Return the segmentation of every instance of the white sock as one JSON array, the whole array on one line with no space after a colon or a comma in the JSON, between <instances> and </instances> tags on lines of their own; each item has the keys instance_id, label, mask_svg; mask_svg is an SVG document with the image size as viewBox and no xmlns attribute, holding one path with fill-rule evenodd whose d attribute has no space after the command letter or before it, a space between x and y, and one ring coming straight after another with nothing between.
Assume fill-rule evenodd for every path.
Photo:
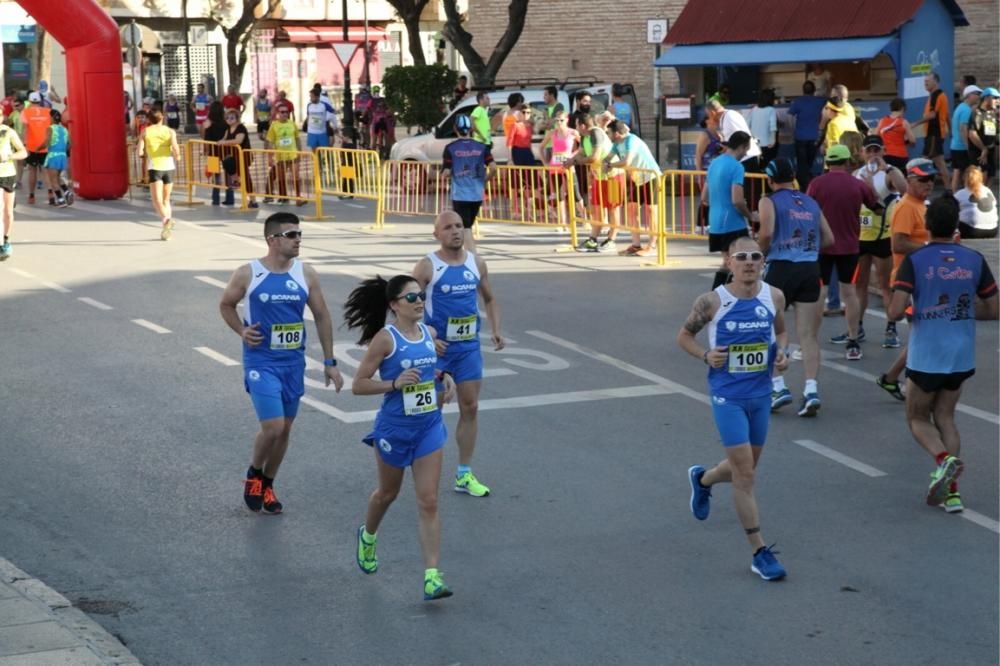
<instances>
[{"instance_id":1,"label":"white sock","mask_svg":"<svg viewBox=\"0 0 1000 666\"><path fill-rule=\"evenodd\" d=\"M814 393L818 393L818 387L817 380L813 379L807 379L805 382L804 394Z\"/></svg>"},{"instance_id":2,"label":"white sock","mask_svg":"<svg viewBox=\"0 0 1000 666\"><path fill-rule=\"evenodd\" d=\"M782 376L777 376L772 378L772 385L773 391L780 392L786 388L785 382Z\"/></svg>"}]
</instances>

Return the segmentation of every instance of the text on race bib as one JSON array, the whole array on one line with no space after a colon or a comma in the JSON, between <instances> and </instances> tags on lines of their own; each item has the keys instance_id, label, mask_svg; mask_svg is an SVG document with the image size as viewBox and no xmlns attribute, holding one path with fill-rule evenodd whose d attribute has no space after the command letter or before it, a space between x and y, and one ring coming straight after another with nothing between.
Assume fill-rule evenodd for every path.
<instances>
[{"instance_id":1,"label":"text on race bib","mask_svg":"<svg viewBox=\"0 0 1000 666\"><path fill-rule=\"evenodd\" d=\"M984 134L988 136L997 136L997 123L990 119L986 119L983 123Z\"/></svg>"},{"instance_id":2,"label":"text on race bib","mask_svg":"<svg viewBox=\"0 0 1000 666\"><path fill-rule=\"evenodd\" d=\"M861 215L860 219L862 227L873 227L873 215L865 215Z\"/></svg>"},{"instance_id":3,"label":"text on race bib","mask_svg":"<svg viewBox=\"0 0 1000 666\"><path fill-rule=\"evenodd\" d=\"M446 341L465 341L475 339L477 334L476 325L478 318L476 314L464 317L449 317L447 324L446 335Z\"/></svg>"},{"instance_id":4,"label":"text on race bib","mask_svg":"<svg viewBox=\"0 0 1000 666\"><path fill-rule=\"evenodd\" d=\"M301 322L289 324L274 324L271 328L271 338L270 349L275 350L286 350L297 349L301 347L304 339L304 324Z\"/></svg>"},{"instance_id":5,"label":"text on race bib","mask_svg":"<svg viewBox=\"0 0 1000 666\"><path fill-rule=\"evenodd\" d=\"M415 415L435 411L437 408L435 384L433 380L402 387L404 409L404 415Z\"/></svg>"},{"instance_id":6,"label":"text on race bib","mask_svg":"<svg viewBox=\"0 0 1000 666\"><path fill-rule=\"evenodd\" d=\"M264 122L270 120L270 112L261 110L257 112L257 118L258 122Z\"/></svg>"},{"instance_id":7,"label":"text on race bib","mask_svg":"<svg viewBox=\"0 0 1000 666\"><path fill-rule=\"evenodd\" d=\"M294 141L292 137L280 137L277 142L277 145L284 147L289 147L293 146Z\"/></svg>"},{"instance_id":8,"label":"text on race bib","mask_svg":"<svg viewBox=\"0 0 1000 666\"><path fill-rule=\"evenodd\" d=\"M317 114L311 114L309 117L309 124L310 128L315 129L321 129L325 127L325 116L315 115Z\"/></svg>"},{"instance_id":9,"label":"text on race bib","mask_svg":"<svg viewBox=\"0 0 1000 666\"><path fill-rule=\"evenodd\" d=\"M728 348L728 372L734 374L761 372L767 370L769 357L769 343L761 342L762 343L739 344L731 344Z\"/></svg>"}]
</instances>

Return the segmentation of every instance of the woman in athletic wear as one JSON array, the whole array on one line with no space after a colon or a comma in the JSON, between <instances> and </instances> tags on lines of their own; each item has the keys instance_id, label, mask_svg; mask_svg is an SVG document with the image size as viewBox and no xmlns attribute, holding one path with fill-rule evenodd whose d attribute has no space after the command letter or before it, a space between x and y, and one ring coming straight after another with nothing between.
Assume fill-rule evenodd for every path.
<instances>
[{"instance_id":1,"label":"woman in athletic wear","mask_svg":"<svg viewBox=\"0 0 1000 666\"><path fill-rule=\"evenodd\" d=\"M50 191L49 204L61 207L67 206L67 196L68 188L62 185L60 175L68 166L68 160L67 155L70 143L69 131L61 124L62 117L60 112L56 110L51 110L51 124L48 129L47 142L48 148L43 165L45 169L45 177L49 185Z\"/></svg>"},{"instance_id":2,"label":"woman in athletic wear","mask_svg":"<svg viewBox=\"0 0 1000 666\"><path fill-rule=\"evenodd\" d=\"M145 129L138 145L139 158L148 158L149 164L148 178L153 206L162 221L161 240L170 240L173 224L170 197L173 187L173 180L180 153L175 131L163 124L163 115L155 108L150 114L151 125Z\"/></svg>"},{"instance_id":3,"label":"woman in athletic wear","mask_svg":"<svg viewBox=\"0 0 1000 666\"><path fill-rule=\"evenodd\" d=\"M362 329L359 344L369 346L351 386L355 395L384 395L372 432L362 440L374 448L378 475L378 486L369 498L365 522L357 531L357 563L365 574L374 574L378 567L375 549L377 530L385 514L399 492L406 467L411 467L417 499L420 541L425 562L424 600L445 598L452 594L438 570L441 528L437 505L442 462L442 448L447 439L447 432L438 403L450 401L456 390L451 376L436 372L435 330L423 324L425 293L411 275L398 275L387 281L380 277L366 280L350 294L344 308L345 321L349 327ZM394 316L394 323L386 325L386 315L391 310ZM372 378L377 370L380 380Z\"/></svg>"},{"instance_id":4,"label":"woman in athletic wear","mask_svg":"<svg viewBox=\"0 0 1000 666\"><path fill-rule=\"evenodd\" d=\"M12 230L13 222L14 194L18 181L18 172L16 166L27 157L27 151L17 132L11 127L5 124L0 126L0 190L2 190L2 236L2 244L0 244L0 262L8 259L11 254L11 248L9 240Z\"/></svg>"}]
</instances>

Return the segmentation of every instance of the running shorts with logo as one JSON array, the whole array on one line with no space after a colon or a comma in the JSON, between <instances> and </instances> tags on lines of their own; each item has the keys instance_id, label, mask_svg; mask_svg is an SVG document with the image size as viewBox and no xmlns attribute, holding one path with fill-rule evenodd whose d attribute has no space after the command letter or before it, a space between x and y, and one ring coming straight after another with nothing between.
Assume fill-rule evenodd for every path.
<instances>
[{"instance_id":1,"label":"running shorts with logo","mask_svg":"<svg viewBox=\"0 0 1000 666\"><path fill-rule=\"evenodd\" d=\"M438 392L441 387L435 381L435 366L437 359L433 338L425 325L420 324L421 338L416 341L406 338L393 324L384 327L393 339L393 350L379 365L379 375L383 381L394 381L406 370L413 368L420 370L420 380L415 384L387 392L375 420L373 430L362 439L364 443L376 448L382 460L392 466L402 468L411 465L415 459L428 455L443 447L447 439L447 432L438 404Z\"/></svg>"},{"instance_id":2,"label":"running shorts with logo","mask_svg":"<svg viewBox=\"0 0 1000 666\"><path fill-rule=\"evenodd\" d=\"M855 284L857 280L859 255L855 254L843 255L836 255L820 254L819 259L820 275L823 285L829 285L833 275L834 268L836 268L837 276L838 281L843 284Z\"/></svg>"},{"instance_id":3,"label":"running shorts with logo","mask_svg":"<svg viewBox=\"0 0 1000 666\"><path fill-rule=\"evenodd\" d=\"M760 282L758 294L752 298L740 299L731 294L723 285L714 290L720 299L720 306L709 325L709 348L727 347L728 353L725 366L721 368L709 367L708 380L714 417L723 445L729 447L748 443L754 446L763 446L766 439L770 409L771 375L777 348L773 325L776 313L769 285Z\"/></svg>"},{"instance_id":4,"label":"running shorts with logo","mask_svg":"<svg viewBox=\"0 0 1000 666\"><path fill-rule=\"evenodd\" d=\"M300 398L304 395L304 365L300 366L283 366L252 368L245 369L244 375L245 387L250 396L259 421L281 418L292 419L296 417L298 411Z\"/></svg>"},{"instance_id":5,"label":"running shorts with logo","mask_svg":"<svg viewBox=\"0 0 1000 666\"><path fill-rule=\"evenodd\" d=\"M438 368L451 374L456 383L481 379L483 366L479 339L480 323L478 312L478 288L480 276L474 253L466 252L465 262L454 266L444 263L434 252L427 255L432 265L432 278L427 287L427 300L425 304L425 323L434 327L440 339L448 343L445 354L438 358Z\"/></svg>"}]
</instances>

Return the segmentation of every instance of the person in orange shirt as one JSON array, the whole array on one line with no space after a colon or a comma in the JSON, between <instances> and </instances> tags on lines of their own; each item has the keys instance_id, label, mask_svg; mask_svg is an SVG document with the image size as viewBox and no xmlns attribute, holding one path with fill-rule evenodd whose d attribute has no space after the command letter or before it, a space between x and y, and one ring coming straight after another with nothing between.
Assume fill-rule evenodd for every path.
<instances>
[{"instance_id":1,"label":"person in orange shirt","mask_svg":"<svg viewBox=\"0 0 1000 666\"><path fill-rule=\"evenodd\" d=\"M930 239L925 220L926 208L926 200L933 188L935 177L939 174L933 162L925 158L917 158L907 163L907 193L891 209L891 236L893 266L890 283L895 282L896 274L906 255L924 246ZM899 385L899 380L905 366L907 357L907 347L903 346L897 359L885 374L881 375L875 382L899 401L905 399Z\"/></svg>"},{"instance_id":2,"label":"person in orange shirt","mask_svg":"<svg viewBox=\"0 0 1000 666\"><path fill-rule=\"evenodd\" d=\"M30 92L29 101L31 105L24 110L21 115L25 130L25 146L28 151L28 156L25 162L29 171L28 183L29 187L28 204L35 204L35 191L40 171L43 166L48 150L48 129L51 124L50 110L42 105L42 96L37 92ZM49 189L49 197L53 197L53 193Z\"/></svg>"},{"instance_id":3,"label":"person in orange shirt","mask_svg":"<svg viewBox=\"0 0 1000 666\"><path fill-rule=\"evenodd\" d=\"M928 99L925 103L923 117L911 126L915 127L925 124L927 125L922 155L926 158L933 161L936 173L940 175L946 188L950 183L950 177L944 157L944 150L945 140L949 134L949 127L950 117L947 96L940 88L940 76L935 72L930 72L924 76L924 85L929 95Z\"/></svg>"}]
</instances>

